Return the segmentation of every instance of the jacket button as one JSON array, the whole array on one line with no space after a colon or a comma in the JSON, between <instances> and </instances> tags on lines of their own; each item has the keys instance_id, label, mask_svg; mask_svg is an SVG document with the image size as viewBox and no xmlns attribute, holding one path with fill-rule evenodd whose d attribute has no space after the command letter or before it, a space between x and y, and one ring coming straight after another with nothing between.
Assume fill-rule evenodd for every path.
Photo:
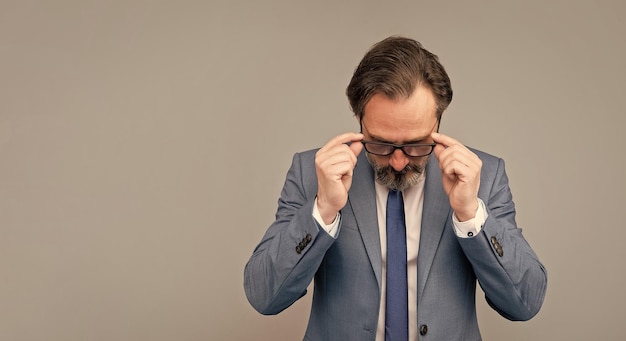
<instances>
[{"instance_id":1,"label":"jacket button","mask_svg":"<svg viewBox=\"0 0 626 341\"><path fill-rule=\"evenodd\" d=\"M501 245L495 236L492 236L490 240L495 249L495 250L498 255L498 256L503 257L503 250Z\"/></svg>"},{"instance_id":2,"label":"jacket button","mask_svg":"<svg viewBox=\"0 0 626 341\"><path fill-rule=\"evenodd\" d=\"M492 236L490 240L491 240L492 245L495 247L498 243L498 241L496 237L494 236Z\"/></svg>"},{"instance_id":3,"label":"jacket button","mask_svg":"<svg viewBox=\"0 0 626 341\"><path fill-rule=\"evenodd\" d=\"M309 242L313 239L312 238L311 234L307 234L305 238L307 242Z\"/></svg>"},{"instance_id":4,"label":"jacket button","mask_svg":"<svg viewBox=\"0 0 626 341\"><path fill-rule=\"evenodd\" d=\"M419 334L423 336L427 334L428 330L428 329L427 325L421 325L419 328Z\"/></svg>"},{"instance_id":5,"label":"jacket button","mask_svg":"<svg viewBox=\"0 0 626 341\"><path fill-rule=\"evenodd\" d=\"M302 249L299 244L295 249L298 254L301 254L302 250Z\"/></svg>"}]
</instances>

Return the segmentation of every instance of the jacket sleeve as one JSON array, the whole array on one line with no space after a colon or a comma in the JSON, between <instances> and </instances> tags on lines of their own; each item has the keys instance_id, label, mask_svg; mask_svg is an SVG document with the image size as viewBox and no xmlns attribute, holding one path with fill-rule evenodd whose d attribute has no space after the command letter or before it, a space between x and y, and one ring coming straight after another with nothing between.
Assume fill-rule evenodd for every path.
<instances>
[{"instance_id":1,"label":"jacket sleeve","mask_svg":"<svg viewBox=\"0 0 626 341\"><path fill-rule=\"evenodd\" d=\"M244 271L244 289L250 304L259 312L267 315L279 313L306 294L306 289L311 282L326 252L335 240L318 225L312 215L314 201L317 191L317 187L312 152L306 152L306 154L295 154L279 199L275 220L268 229L246 264Z\"/></svg>"},{"instance_id":2,"label":"jacket sleeve","mask_svg":"<svg viewBox=\"0 0 626 341\"><path fill-rule=\"evenodd\" d=\"M489 179L487 176L481 178L481 189L478 196L484 201L487 208L488 217L481 232L473 238L459 238L459 242L472 265L481 287L485 293L487 301L491 307L504 317L510 320L528 320L537 314L543 303L547 287L547 274L546 270L522 234L522 229L517 227L515 219L515 208L502 158L489 164L492 170L486 170L485 174L496 174Z\"/></svg>"}]
</instances>

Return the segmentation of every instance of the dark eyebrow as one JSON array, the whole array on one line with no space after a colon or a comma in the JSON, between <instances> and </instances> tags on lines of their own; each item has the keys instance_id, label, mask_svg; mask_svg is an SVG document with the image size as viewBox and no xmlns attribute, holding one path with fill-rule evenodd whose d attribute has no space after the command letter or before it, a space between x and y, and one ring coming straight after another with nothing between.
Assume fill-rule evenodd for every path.
<instances>
[{"instance_id":1,"label":"dark eyebrow","mask_svg":"<svg viewBox=\"0 0 626 341\"><path fill-rule=\"evenodd\" d=\"M407 141L405 141L401 144L419 144L424 143L424 140L426 140L430 134L428 136L421 138L411 140ZM395 143L376 136L370 134L370 137L373 141L378 142L392 144L397 144Z\"/></svg>"},{"instance_id":2,"label":"dark eyebrow","mask_svg":"<svg viewBox=\"0 0 626 341\"><path fill-rule=\"evenodd\" d=\"M427 135L423 137L407 141L405 141L401 144L407 145L408 144L423 144L426 139L430 136L431 136L432 132L435 127L439 123L438 119L433 126L430 133ZM378 136L376 136L368 132L368 134L373 141L371 142L377 142L391 144L396 144L393 142L391 142L382 138ZM363 131L363 125L362 121L360 122L361 130L360 128L361 134ZM439 130L438 128L437 131Z\"/></svg>"}]
</instances>

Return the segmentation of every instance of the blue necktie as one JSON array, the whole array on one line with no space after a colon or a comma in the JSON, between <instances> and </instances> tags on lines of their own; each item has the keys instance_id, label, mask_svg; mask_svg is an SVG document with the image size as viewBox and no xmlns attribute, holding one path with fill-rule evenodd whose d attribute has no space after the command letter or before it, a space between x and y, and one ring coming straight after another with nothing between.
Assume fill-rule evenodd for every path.
<instances>
[{"instance_id":1,"label":"blue necktie","mask_svg":"<svg viewBox=\"0 0 626 341\"><path fill-rule=\"evenodd\" d=\"M388 195L386 217L387 249L386 298L385 337L385 341L404 341L408 340L408 298L407 275L407 257L406 234L404 207L402 192L393 190L390 190Z\"/></svg>"}]
</instances>

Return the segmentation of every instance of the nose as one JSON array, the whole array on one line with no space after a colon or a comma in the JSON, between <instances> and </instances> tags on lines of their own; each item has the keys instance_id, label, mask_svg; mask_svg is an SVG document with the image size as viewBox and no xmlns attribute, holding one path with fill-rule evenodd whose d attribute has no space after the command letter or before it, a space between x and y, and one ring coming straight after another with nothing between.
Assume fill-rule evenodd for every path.
<instances>
[{"instance_id":1,"label":"nose","mask_svg":"<svg viewBox=\"0 0 626 341\"><path fill-rule=\"evenodd\" d=\"M392 154L390 157L389 162L390 166L392 166L396 171L400 171L402 170L408 165L409 161L408 157L404 154L402 150L398 149L396 149Z\"/></svg>"}]
</instances>

